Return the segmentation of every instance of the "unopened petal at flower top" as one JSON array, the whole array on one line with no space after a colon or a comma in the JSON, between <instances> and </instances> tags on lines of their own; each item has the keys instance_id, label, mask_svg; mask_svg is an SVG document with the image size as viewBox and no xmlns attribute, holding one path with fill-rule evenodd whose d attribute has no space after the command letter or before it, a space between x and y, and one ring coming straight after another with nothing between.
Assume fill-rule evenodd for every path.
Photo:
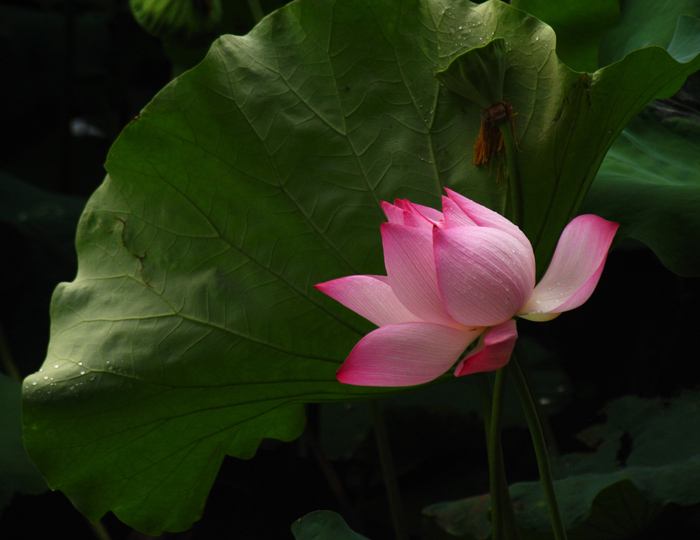
<instances>
[{"instance_id":1,"label":"unopened petal at flower top","mask_svg":"<svg viewBox=\"0 0 700 540\"><path fill-rule=\"evenodd\" d=\"M415 204L405 200L396 200L393 205L386 202L381 203L383 209L390 223L392 223L431 230L434 223L439 222L443 220L443 215L440 211L424 206Z\"/></svg>"},{"instance_id":2,"label":"unopened petal at flower top","mask_svg":"<svg viewBox=\"0 0 700 540\"><path fill-rule=\"evenodd\" d=\"M443 212L403 200L381 204L390 222L382 224L381 230L387 276L351 276L319 284L317 288L380 327L363 338L355 347L337 373L338 381L349 384L371 386L405 386L426 383L447 372L459 359L466 348L479 338L478 344L464 357L455 370L457 376L499 369L508 362L518 335L514 316L537 320L550 320L562 312L579 306L588 299L597 284L618 225L592 215L576 217L565 229L559 241L550 267L541 282L535 287L535 259L531 244L519 228L502 216L450 190L443 199Z\"/></svg>"},{"instance_id":3,"label":"unopened petal at flower top","mask_svg":"<svg viewBox=\"0 0 700 540\"><path fill-rule=\"evenodd\" d=\"M457 203L450 198L442 196L442 201L444 213L444 223L442 224L442 228L461 227L470 226L479 227L460 207Z\"/></svg>"},{"instance_id":4,"label":"unopened petal at flower top","mask_svg":"<svg viewBox=\"0 0 700 540\"><path fill-rule=\"evenodd\" d=\"M454 324L443 303L438 287L431 230L389 223L384 223L381 227L385 261L390 286L400 301L413 313L425 321L449 325Z\"/></svg>"},{"instance_id":5,"label":"unopened petal at flower top","mask_svg":"<svg viewBox=\"0 0 700 540\"><path fill-rule=\"evenodd\" d=\"M430 230L434 224L443 220L444 216L442 212L429 207L412 203L409 201L404 201L404 208L408 214L416 218L417 222L411 222L411 224L415 223L415 226L428 227ZM404 222L408 225L410 222Z\"/></svg>"},{"instance_id":6,"label":"unopened petal at flower top","mask_svg":"<svg viewBox=\"0 0 700 540\"><path fill-rule=\"evenodd\" d=\"M513 317L532 293L535 277L535 268L530 266L530 260L522 245L512 236L498 229L474 227L460 227L443 230L436 227L434 231L434 242L435 264L440 292L448 313L460 323L469 326L491 327Z\"/></svg>"},{"instance_id":7,"label":"unopened petal at flower top","mask_svg":"<svg viewBox=\"0 0 700 540\"><path fill-rule=\"evenodd\" d=\"M449 196L479 227L487 227L502 230L517 239L523 246L527 253L531 254L532 262L534 266L534 253L530 242L520 228L503 216L451 190L445 189Z\"/></svg>"},{"instance_id":8,"label":"unopened petal at flower top","mask_svg":"<svg viewBox=\"0 0 700 540\"><path fill-rule=\"evenodd\" d=\"M404 224L404 211L402 206L402 201L397 200L395 204L391 204L383 201L381 205L386 215L389 222L402 225Z\"/></svg>"}]
</instances>

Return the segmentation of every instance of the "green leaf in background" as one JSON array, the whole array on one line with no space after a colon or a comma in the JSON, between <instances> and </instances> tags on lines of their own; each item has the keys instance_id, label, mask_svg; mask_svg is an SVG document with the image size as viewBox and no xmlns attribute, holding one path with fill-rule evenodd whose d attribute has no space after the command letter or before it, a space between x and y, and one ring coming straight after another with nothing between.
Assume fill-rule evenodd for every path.
<instances>
[{"instance_id":1,"label":"green leaf in background","mask_svg":"<svg viewBox=\"0 0 700 540\"><path fill-rule=\"evenodd\" d=\"M555 487L568 536L571 540L626 539L645 529L664 506L673 503L686 506L700 503L700 417L697 413L700 402L700 391L669 400L645 400L632 396L626 396L611 403L606 410L608 421L604 426L595 426L581 434L581 440L599 448L597 452L565 455L558 459L554 467ZM543 539L551 537L551 526L540 482L514 484L510 489L519 523L524 529L524 538ZM478 497L430 506L425 512L444 529L458 536L484 538L489 534L483 530L483 520L471 514L488 511L488 507L475 506Z\"/></svg>"},{"instance_id":2,"label":"green leaf in background","mask_svg":"<svg viewBox=\"0 0 700 540\"><path fill-rule=\"evenodd\" d=\"M75 197L56 195L27 184L0 170L0 252L9 264L0 265L0 318L7 341L7 346L19 373L29 373L38 369L44 359L48 342L49 323L48 308L53 290L58 282L72 278L76 271L75 248L75 231L86 200Z\"/></svg>"},{"instance_id":3,"label":"green leaf in background","mask_svg":"<svg viewBox=\"0 0 700 540\"><path fill-rule=\"evenodd\" d=\"M556 46L557 56L574 71L586 72L595 72L599 66L598 62L600 45L605 33L620 23L620 0L570 0L563 2L555 2L548 0L512 0L511 5L536 17L553 28L557 37ZM647 45L642 45L635 48L640 48Z\"/></svg>"},{"instance_id":4,"label":"green leaf in background","mask_svg":"<svg viewBox=\"0 0 700 540\"><path fill-rule=\"evenodd\" d=\"M315 511L294 522L291 527L295 540L368 540L367 538L352 531L339 514L329 511Z\"/></svg>"},{"instance_id":5,"label":"green leaf in background","mask_svg":"<svg viewBox=\"0 0 700 540\"><path fill-rule=\"evenodd\" d=\"M619 25L605 34L600 46L600 65L604 66L621 60L624 56L633 51L645 47L656 46L669 49L672 42L676 38L680 16L700 17L700 4L695 0L620 0L621 19Z\"/></svg>"},{"instance_id":6,"label":"green leaf in background","mask_svg":"<svg viewBox=\"0 0 700 540\"><path fill-rule=\"evenodd\" d=\"M484 540L490 537L492 529L489 514L491 506L490 494L485 494L457 501L450 501L433 504L422 510L426 522L425 526L431 533L429 538L458 538L470 540Z\"/></svg>"},{"instance_id":7,"label":"green leaf in background","mask_svg":"<svg viewBox=\"0 0 700 540\"><path fill-rule=\"evenodd\" d=\"M0 514L16 491L29 494L40 494L48 489L46 483L29 458L24 448L22 437L21 406L21 387L20 383L0 373Z\"/></svg>"},{"instance_id":8,"label":"green leaf in background","mask_svg":"<svg viewBox=\"0 0 700 540\"><path fill-rule=\"evenodd\" d=\"M700 151L700 136L691 134L682 136L672 131L650 116L633 120L612 146L582 206L582 212L590 212L620 223L619 238L632 238L640 241L652 249L666 267L681 276L700 276Z\"/></svg>"},{"instance_id":9,"label":"green leaf in background","mask_svg":"<svg viewBox=\"0 0 700 540\"><path fill-rule=\"evenodd\" d=\"M17 249L18 244L22 245L24 251L15 254L22 257L26 265L19 266L22 272L34 272L40 280L53 285L61 278L72 275L75 270L74 238L77 222L87 201L77 197L58 195L39 189L0 170L0 226L4 232L0 245L4 250ZM8 274L4 276L7 281L16 281L19 276ZM10 235L16 238L15 242L10 244Z\"/></svg>"},{"instance_id":10,"label":"green leaf in background","mask_svg":"<svg viewBox=\"0 0 700 540\"><path fill-rule=\"evenodd\" d=\"M651 99L672 94L698 65L699 44L688 40L679 62L662 49L644 49L593 75L574 73L555 58L553 32L546 25L498 0L479 5L435 0L345 2L298 0L267 17L247 36L227 36L217 41L203 62L168 85L123 132L107 156L107 179L91 198L81 220L76 242L80 266L75 281L58 286L53 298L51 344L42 370L26 379L24 389L25 440L29 452L53 489L60 489L93 521L109 510L126 523L149 534L187 529L199 516L224 455L251 458L263 437L291 440L304 430L303 402L344 401L390 395L397 390L339 385L333 374L371 324L315 290L313 284L351 274L383 274L379 227L384 218L379 202L398 197L436 207L446 186L502 212L505 195L496 171L472 166L472 149L480 124L479 108L441 86L433 75L470 49L503 37L508 64L503 94L515 108L525 206L525 231L536 244L539 267L545 268L562 229L574 214L613 137Z\"/></svg>"},{"instance_id":11,"label":"green leaf in background","mask_svg":"<svg viewBox=\"0 0 700 540\"><path fill-rule=\"evenodd\" d=\"M700 68L700 20L688 17L682 17L668 51L655 47L633 51L621 61L590 74L573 72L550 53L556 39L550 27L500 3L488 3L478 7L491 7L498 12L501 29L492 39L504 37L508 51L503 95L516 111L515 123L524 210L523 229L534 244L539 276L544 272L554 250L560 232L575 215L607 150L623 127L651 100L674 94L688 75ZM454 92L463 73L458 54L442 56L440 66L446 73L440 74ZM453 35L455 40L471 35L473 26L450 26L460 30Z\"/></svg>"},{"instance_id":12,"label":"green leaf in background","mask_svg":"<svg viewBox=\"0 0 700 540\"><path fill-rule=\"evenodd\" d=\"M164 0L129 0L129 7L137 22L149 33L162 39L175 40L187 44L193 40L211 38L221 22L223 11L221 0L194 1Z\"/></svg>"}]
</instances>

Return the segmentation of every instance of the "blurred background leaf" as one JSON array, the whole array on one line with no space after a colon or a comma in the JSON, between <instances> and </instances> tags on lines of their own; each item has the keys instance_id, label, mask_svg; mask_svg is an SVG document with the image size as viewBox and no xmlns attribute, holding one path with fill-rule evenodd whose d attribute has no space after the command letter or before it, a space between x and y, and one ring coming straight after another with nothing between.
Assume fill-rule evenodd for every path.
<instances>
[{"instance_id":1,"label":"blurred background leaf","mask_svg":"<svg viewBox=\"0 0 700 540\"><path fill-rule=\"evenodd\" d=\"M700 503L700 417L697 413L700 403L700 393L696 391L671 400L646 400L633 396L625 396L611 403L606 409L607 424L590 428L581 434L581 440L590 446L590 452L564 455L554 461L555 487L567 534L572 540L623 539L631 538L647 529L665 507L672 504L688 506ZM483 497L472 498L430 506L423 512L441 528L453 535L464 538L486 538L491 534L485 518L490 505L481 504ZM542 539L552 538L550 521L540 482L512 484L511 491L518 521L523 529L523 538Z\"/></svg>"},{"instance_id":2,"label":"blurred background leaf","mask_svg":"<svg viewBox=\"0 0 700 540\"><path fill-rule=\"evenodd\" d=\"M22 442L21 401L21 387L20 383L0 373L0 515L16 491L29 494L40 494L48 489L46 483L27 455Z\"/></svg>"},{"instance_id":3,"label":"blurred background leaf","mask_svg":"<svg viewBox=\"0 0 700 540\"><path fill-rule=\"evenodd\" d=\"M700 4L695 0L620 0L621 19L618 25L606 33L601 43L599 61L601 66L605 66L621 60L627 54L637 49L645 47L656 46L668 49L675 38L680 16L700 17Z\"/></svg>"},{"instance_id":4,"label":"blurred background leaf","mask_svg":"<svg viewBox=\"0 0 700 540\"><path fill-rule=\"evenodd\" d=\"M671 271L683 276L700 276L700 157L700 122L695 118L668 118L663 124L651 110L644 115L634 119L615 142L605 159L581 209L582 212L593 213L622 224L617 239L630 238L640 241L650 248Z\"/></svg>"},{"instance_id":5,"label":"blurred background leaf","mask_svg":"<svg viewBox=\"0 0 700 540\"><path fill-rule=\"evenodd\" d=\"M295 540L367 540L367 538L352 531L345 522L341 516L333 512L325 511L316 511L305 516L294 523L291 527Z\"/></svg>"},{"instance_id":6,"label":"blurred background leaf","mask_svg":"<svg viewBox=\"0 0 700 540\"><path fill-rule=\"evenodd\" d=\"M566 2L553 2L546 0L512 0L511 5L536 17L550 26L555 31L557 38L556 48L558 57L574 71L586 72L594 72L600 67L598 62L600 45L606 32L618 26L621 18L620 0L570 0ZM647 45L641 45L637 49Z\"/></svg>"},{"instance_id":7,"label":"blurred background leaf","mask_svg":"<svg viewBox=\"0 0 700 540\"><path fill-rule=\"evenodd\" d=\"M0 321L7 340L8 348L19 373L25 374L38 369L44 357L48 341L49 319L47 310L52 292L58 282L72 278L76 272L75 241L75 231L86 200L76 197L53 194L37 188L0 171L0 251L6 264L0 265Z\"/></svg>"}]
</instances>

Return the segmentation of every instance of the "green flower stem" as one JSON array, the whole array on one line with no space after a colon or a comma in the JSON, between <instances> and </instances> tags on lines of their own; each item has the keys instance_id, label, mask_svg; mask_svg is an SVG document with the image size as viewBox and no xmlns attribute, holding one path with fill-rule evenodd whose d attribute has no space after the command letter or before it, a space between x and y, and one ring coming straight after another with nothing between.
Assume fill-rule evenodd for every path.
<instances>
[{"instance_id":1,"label":"green flower stem","mask_svg":"<svg viewBox=\"0 0 700 540\"><path fill-rule=\"evenodd\" d=\"M478 373L474 375L477 383L479 394L482 405L486 436L488 442L488 433L490 432L491 418L491 413L493 397L490 385L489 374L484 372L485 373Z\"/></svg>"},{"instance_id":2,"label":"green flower stem","mask_svg":"<svg viewBox=\"0 0 700 540\"><path fill-rule=\"evenodd\" d=\"M502 368L496 372L493 395L491 392L488 373L477 374L477 381L484 412L485 429L487 437L491 501L492 540L519 540L519 534L513 506L508 487L505 471L501 440L501 429L503 405L505 394L503 390L505 376L505 372Z\"/></svg>"},{"instance_id":3,"label":"green flower stem","mask_svg":"<svg viewBox=\"0 0 700 540\"><path fill-rule=\"evenodd\" d=\"M373 419L374 428L382 469L384 480L390 507L395 537L396 540L409 540L408 530L405 519L393 459L390 448L387 434L386 425L382 411L380 402L376 401L370 401L370 409Z\"/></svg>"},{"instance_id":4,"label":"green flower stem","mask_svg":"<svg viewBox=\"0 0 700 540\"><path fill-rule=\"evenodd\" d=\"M506 210L506 217L521 228L523 224L523 213L522 190L518 164L516 142L510 126L510 122L506 120L499 127L500 132L503 140L506 153L506 160L508 187Z\"/></svg>"},{"instance_id":5,"label":"green flower stem","mask_svg":"<svg viewBox=\"0 0 700 540\"><path fill-rule=\"evenodd\" d=\"M540 395L534 381L525 365L519 363L520 368L528 388L532 397L533 401L542 429L549 456L560 456L559 447L550 422L548 417L544 414L542 405L539 400ZM522 346L521 342L516 342L514 354L521 358L525 357L524 352L521 356Z\"/></svg>"},{"instance_id":6,"label":"green flower stem","mask_svg":"<svg viewBox=\"0 0 700 540\"><path fill-rule=\"evenodd\" d=\"M529 427L536 455L541 480L553 530L555 540L566 540L566 533L560 513L554 487L547 449L536 407L534 403L525 378L515 355L514 354L507 366L514 381Z\"/></svg>"},{"instance_id":7,"label":"green flower stem","mask_svg":"<svg viewBox=\"0 0 700 540\"><path fill-rule=\"evenodd\" d=\"M333 492L342 510L342 514L348 525L355 529L360 526L360 522L352 505L349 500L342 483L338 475L330 461L324 453L318 438L314 430L311 426L311 419L307 408L307 425L303 436L318 464L330 488Z\"/></svg>"}]
</instances>

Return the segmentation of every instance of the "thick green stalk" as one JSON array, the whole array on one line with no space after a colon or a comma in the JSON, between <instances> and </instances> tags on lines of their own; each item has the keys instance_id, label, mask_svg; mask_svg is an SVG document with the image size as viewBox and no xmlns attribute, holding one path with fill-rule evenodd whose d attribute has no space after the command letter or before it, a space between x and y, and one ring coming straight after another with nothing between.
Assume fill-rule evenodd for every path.
<instances>
[{"instance_id":1,"label":"thick green stalk","mask_svg":"<svg viewBox=\"0 0 700 540\"><path fill-rule=\"evenodd\" d=\"M479 388L484 409L485 424L487 432L491 503L492 540L518 540L519 536L514 510L507 483L502 448L501 431L503 406L505 394L504 390L505 370L501 369L496 372L493 395L489 401L491 393L488 384L487 375L479 375Z\"/></svg>"},{"instance_id":2,"label":"thick green stalk","mask_svg":"<svg viewBox=\"0 0 700 540\"><path fill-rule=\"evenodd\" d=\"M477 382L479 394L482 405L486 437L488 442L488 435L490 431L492 410L493 394L491 390L490 382L488 372L474 374Z\"/></svg>"},{"instance_id":3,"label":"thick green stalk","mask_svg":"<svg viewBox=\"0 0 700 540\"><path fill-rule=\"evenodd\" d=\"M525 364L520 362L519 365L533 400L534 405L541 425L549 455L552 455L556 457L560 454L558 445L548 417L544 413L543 408L539 399L540 397L538 390ZM514 355L519 355L519 358L523 358L525 354L521 355L522 347L522 342L518 341L515 346Z\"/></svg>"},{"instance_id":4,"label":"thick green stalk","mask_svg":"<svg viewBox=\"0 0 700 540\"><path fill-rule=\"evenodd\" d=\"M492 540L505 540L502 523L503 505L502 487L503 483L503 472L499 466L502 457L501 438L501 428L503 388L504 370L497 370L491 412L491 423L489 427L488 440L489 474L490 478L491 504Z\"/></svg>"},{"instance_id":5,"label":"thick green stalk","mask_svg":"<svg viewBox=\"0 0 700 540\"><path fill-rule=\"evenodd\" d=\"M566 533L558 506L549 460L547 448L537 411L523 373L514 354L507 366L512 377L528 423L536 455L541 480L553 530L555 540L566 540Z\"/></svg>"},{"instance_id":6,"label":"thick green stalk","mask_svg":"<svg viewBox=\"0 0 700 540\"><path fill-rule=\"evenodd\" d=\"M492 459L496 459L496 465L500 471L499 474L501 480L497 493L491 492L492 505L499 504L501 509L501 515L503 519L503 529L506 539L511 540L519 540L519 533L513 505L511 500L507 482L501 442L499 437L499 449L495 452L488 451L489 463L490 471ZM492 392L488 373L475 374L483 409L484 420L487 443L489 443L489 435L491 431L492 419L492 410L494 401L494 397Z\"/></svg>"},{"instance_id":7,"label":"thick green stalk","mask_svg":"<svg viewBox=\"0 0 700 540\"><path fill-rule=\"evenodd\" d=\"M403 505L401 499L392 455L390 449L386 427L380 403L377 401L370 401L370 409L373 419L374 429L381 462L384 481L389 501L395 537L396 540L408 540L409 537L403 510Z\"/></svg>"},{"instance_id":8,"label":"thick green stalk","mask_svg":"<svg viewBox=\"0 0 700 540\"><path fill-rule=\"evenodd\" d=\"M517 151L515 137L511 129L510 122L506 121L499 126L500 132L503 140L506 153L506 160L508 189L506 209L506 217L515 224L522 228L523 224L523 213L522 190L517 157Z\"/></svg>"}]
</instances>

